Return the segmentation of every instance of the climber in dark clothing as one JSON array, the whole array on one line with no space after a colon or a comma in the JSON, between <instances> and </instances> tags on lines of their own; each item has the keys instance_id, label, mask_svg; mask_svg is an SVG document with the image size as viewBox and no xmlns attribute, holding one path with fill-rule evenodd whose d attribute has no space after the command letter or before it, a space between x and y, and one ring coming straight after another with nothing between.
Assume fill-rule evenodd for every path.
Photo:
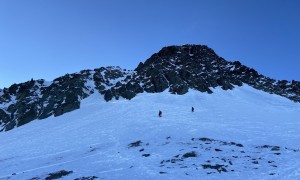
<instances>
[{"instance_id":1,"label":"climber in dark clothing","mask_svg":"<svg viewBox=\"0 0 300 180\"><path fill-rule=\"evenodd\" d=\"M192 112L194 112L194 107L192 107Z\"/></svg>"},{"instance_id":2,"label":"climber in dark clothing","mask_svg":"<svg viewBox=\"0 0 300 180\"><path fill-rule=\"evenodd\" d=\"M158 116L161 117L162 117L162 111L159 110L159 112Z\"/></svg>"}]
</instances>

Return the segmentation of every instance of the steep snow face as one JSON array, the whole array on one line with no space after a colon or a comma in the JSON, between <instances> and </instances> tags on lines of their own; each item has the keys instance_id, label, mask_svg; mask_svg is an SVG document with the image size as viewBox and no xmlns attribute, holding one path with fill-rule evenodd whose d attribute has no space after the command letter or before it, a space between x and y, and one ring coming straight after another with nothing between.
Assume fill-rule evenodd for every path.
<instances>
[{"instance_id":1,"label":"steep snow face","mask_svg":"<svg viewBox=\"0 0 300 180\"><path fill-rule=\"evenodd\" d=\"M42 121L33 121L24 126L0 134L0 179L19 179L44 178L58 176L67 179L85 178L122 179L283 179L300 179L300 154L299 150L300 146L300 105L280 96L268 94L245 85L228 91L220 89L213 89L213 95L191 90L185 95L173 95L166 91L161 93L142 93L130 101L122 99L105 102L100 94L95 93L82 101L81 108L58 117L50 117ZM163 113L161 118L157 117L159 109ZM190 112L193 105L195 112Z\"/></svg>"}]
</instances>

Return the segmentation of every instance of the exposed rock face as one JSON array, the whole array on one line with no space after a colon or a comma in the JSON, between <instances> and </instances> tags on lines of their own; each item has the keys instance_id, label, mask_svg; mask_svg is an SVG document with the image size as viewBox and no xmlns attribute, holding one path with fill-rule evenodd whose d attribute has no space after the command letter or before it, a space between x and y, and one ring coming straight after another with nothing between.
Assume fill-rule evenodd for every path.
<instances>
[{"instance_id":1,"label":"exposed rock face","mask_svg":"<svg viewBox=\"0 0 300 180\"><path fill-rule=\"evenodd\" d=\"M13 129L15 127L21 126L35 119L44 119L50 116L58 116L63 114L80 108L80 101L85 98L94 93L97 89L100 93L105 94L108 88L116 85L113 81L117 79L121 80L124 76L131 73L130 71L124 71L117 67L108 67L93 70L85 70L78 73L65 75L56 79L51 82L47 82L44 80L33 80L19 84L15 84L8 88L4 89L0 97L0 130L5 131Z\"/></svg>"},{"instance_id":2,"label":"exposed rock face","mask_svg":"<svg viewBox=\"0 0 300 180\"><path fill-rule=\"evenodd\" d=\"M202 92L212 93L211 87L212 88L219 86L226 90L234 88L232 84L237 85L242 85L242 81L231 78L226 74L227 62L215 54L214 51L206 46L191 46L188 45L184 46L173 46L164 48L159 52L155 54L143 64L142 63L135 69L142 78L148 80L144 83L144 87L147 92L161 92L168 88L171 93L178 94L183 94L187 93L189 88L193 88Z\"/></svg>"},{"instance_id":3,"label":"exposed rock face","mask_svg":"<svg viewBox=\"0 0 300 180\"><path fill-rule=\"evenodd\" d=\"M212 89L219 86L226 90L234 89L234 86L240 86L245 83L255 88L266 92L280 95L290 99L296 102L300 102L300 81L295 81L289 82L285 80L279 81L263 76L253 69L245 66L237 61L233 62L229 62L220 57L211 49L206 46L196 45L185 45L183 46L172 46L166 47L153 55L144 63L140 63L131 77L128 77L128 83L112 88L109 94L111 99L113 95L116 99L120 96L129 99L133 98L137 93L148 92L152 93L161 92L168 89L170 93L181 95L187 93L190 88L197 90L201 92L213 93Z\"/></svg>"},{"instance_id":4,"label":"exposed rock face","mask_svg":"<svg viewBox=\"0 0 300 180\"><path fill-rule=\"evenodd\" d=\"M0 90L0 131L6 131L25 124L36 119L43 119L53 115L58 116L63 114L80 108L80 101L97 91L102 94L106 101L119 98L132 99L139 93L145 92L152 93L162 92L167 89L171 93L181 95L187 93L189 89L194 89L202 92L213 93L213 88L219 86L226 90L232 89L236 86L240 86L244 83L263 91L276 94L290 99L296 102L300 102L300 81L295 81L289 82L285 80L279 81L263 76L253 69L245 66L237 61L233 62L229 62L220 57L211 49L206 46L198 45L185 45L183 46L169 46L154 54L147 60L143 63L139 64L135 71L123 70L118 67L104 67L93 70L84 70L79 73L68 74L49 82L42 80L32 80L24 83L11 85L13 86Z\"/></svg>"}]
</instances>

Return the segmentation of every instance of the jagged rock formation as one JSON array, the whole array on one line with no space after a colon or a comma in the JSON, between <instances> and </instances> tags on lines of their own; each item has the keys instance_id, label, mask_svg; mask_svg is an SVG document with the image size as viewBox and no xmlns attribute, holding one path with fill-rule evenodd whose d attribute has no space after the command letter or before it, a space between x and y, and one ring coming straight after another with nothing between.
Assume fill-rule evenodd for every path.
<instances>
[{"instance_id":1,"label":"jagged rock formation","mask_svg":"<svg viewBox=\"0 0 300 180\"><path fill-rule=\"evenodd\" d=\"M184 46L174 46L166 47L153 55L144 63L140 63L131 77L127 84L123 84L117 87L114 87L107 91L110 95L105 100L109 100L114 97L118 98L120 96L129 99L133 98L137 94L145 91L150 93L161 92L169 88L169 93L179 94L183 94L187 93L189 88L195 89L201 92L213 93L212 88L220 86L225 90L234 88L234 85L239 86L245 83L257 89L276 94L286 97L296 102L300 102L300 82L296 81L289 82L285 80L279 81L269 78L260 74L256 71L243 65L239 61L229 62L220 57L211 49L206 46L196 45L186 45Z\"/></svg>"},{"instance_id":2,"label":"jagged rock formation","mask_svg":"<svg viewBox=\"0 0 300 180\"><path fill-rule=\"evenodd\" d=\"M123 81L121 79L131 73L131 71L126 71L116 67L109 67L105 68L101 68L93 70L86 70L79 72L81 73L67 74L54 80L51 82L47 82L44 80L33 80L19 84L15 84L10 87L3 90L0 95L0 123L1 129L6 131L25 124L35 119L44 119L52 115L57 116L80 108L80 101L85 98L94 93L95 89L104 94L107 88L117 85L113 82Z\"/></svg>"},{"instance_id":3,"label":"jagged rock formation","mask_svg":"<svg viewBox=\"0 0 300 180\"><path fill-rule=\"evenodd\" d=\"M93 70L84 70L79 73L69 74L58 78L49 83L44 80L32 80L24 83L11 85L11 87L0 90L0 131L6 131L25 124L36 119L43 119L53 115L58 116L63 114L80 108L80 101L97 91L103 95L106 101L122 98L130 99L134 98L137 94L143 92L154 93L161 92L168 89L170 93L181 95L187 93L190 88L202 92L213 93L213 88L220 86L225 90L230 90L245 83L257 89L283 96L296 102L300 102L300 81L295 81L289 82L285 80L279 81L269 78L260 74L256 71L243 65L239 61L229 62L220 57L211 49L206 46L198 45L185 45L183 46L169 46L154 54L147 60L143 63L139 64L135 71L123 70L118 67L104 67Z\"/></svg>"}]
</instances>

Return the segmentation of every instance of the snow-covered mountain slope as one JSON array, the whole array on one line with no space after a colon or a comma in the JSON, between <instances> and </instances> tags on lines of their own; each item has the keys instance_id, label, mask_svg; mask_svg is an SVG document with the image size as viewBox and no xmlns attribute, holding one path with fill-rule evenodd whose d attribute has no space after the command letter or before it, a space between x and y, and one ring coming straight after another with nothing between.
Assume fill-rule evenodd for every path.
<instances>
[{"instance_id":1,"label":"snow-covered mountain slope","mask_svg":"<svg viewBox=\"0 0 300 180\"><path fill-rule=\"evenodd\" d=\"M217 88L213 89L213 94L202 93L191 89L184 95L176 95L168 93L167 90L161 93L141 93L131 100L122 99L106 102L101 95L97 92L82 101L80 109L62 115L58 117L50 117L41 121L33 121L24 126L0 134L0 179L53 179L59 177L66 179L96 179L96 176L100 179L300 179L300 120L300 105L280 96L259 91L247 85L243 85L227 91ZM157 114L160 109L163 113L163 117L159 118ZM191 112L191 106L195 107L195 112Z\"/></svg>"},{"instance_id":2,"label":"snow-covered mountain slope","mask_svg":"<svg viewBox=\"0 0 300 180\"><path fill-rule=\"evenodd\" d=\"M295 102L300 102L300 81L275 80L260 74L254 69L241 64L239 61L230 62L217 55L212 49L204 45L185 45L181 46L170 46L162 48L159 52L155 53L143 63L142 61L134 71L111 66L98 68L93 70L83 70L77 73L69 74L57 78L50 82L43 80L32 80L22 83L13 85L0 91L0 131L7 131L24 125L34 120L38 120L45 119L53 115L58 116L81 108L81 101L96 92L102 94L105 101L117 100L121 98L132 99L141 93L158 93L168 90L169 93L182 95L187 93L191 89L202 92L213 93L212 89L220 87L224 90L230 90L243 84L246 84L256 89L272 94L276 94L287 98Z\"/></svg>"}]
</instances>

